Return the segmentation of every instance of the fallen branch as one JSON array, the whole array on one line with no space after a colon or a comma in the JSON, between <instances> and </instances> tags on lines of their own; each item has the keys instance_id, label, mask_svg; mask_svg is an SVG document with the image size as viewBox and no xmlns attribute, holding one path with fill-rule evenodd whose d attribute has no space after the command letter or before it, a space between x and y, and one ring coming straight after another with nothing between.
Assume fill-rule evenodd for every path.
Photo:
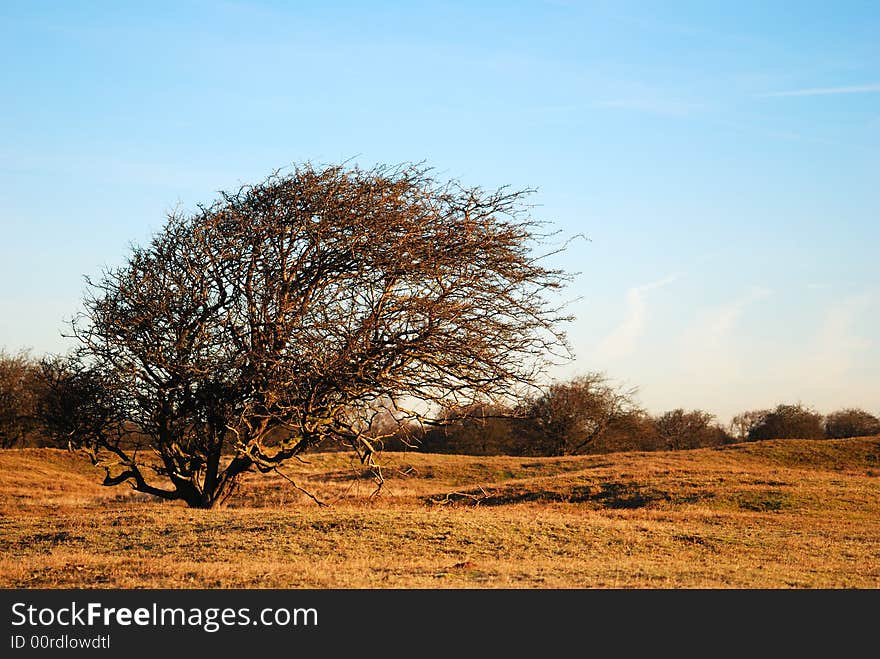
<instances>
[{"instance_id":1,"label":"fallen branch","mask_svg":"<svg viewBox=\"0 0 880 659\"><path fill-rule=\"evenodd\" d=\"M279 475L290 483L299 491L306 495L310 498L321 507L329 506L329 504L324 502L319 499L312 493L300 486L292 479L288 476L280 471L276 466L273 470Z\"/></svg>"}]
</instances>

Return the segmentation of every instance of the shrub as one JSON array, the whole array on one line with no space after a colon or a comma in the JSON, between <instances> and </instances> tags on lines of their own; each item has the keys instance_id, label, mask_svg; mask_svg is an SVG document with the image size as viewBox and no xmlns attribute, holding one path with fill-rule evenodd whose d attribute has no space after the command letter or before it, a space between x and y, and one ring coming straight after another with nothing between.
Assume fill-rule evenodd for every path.
<instances>
[{"instance_id":1,"label":"shrub","mask_svg":"<svg viewBox=\"0 0 880 659\"><path fill-rule=\"evenodd\" d=\"M0 448L9 448L35 442L38 428L36 413L42 389L39 367L26 350L11 355L0 349Z\"/></svg>"},{"instance_id":2,"label":"shrub","mask_svg":"<svg viewBox=\"0 0 880 659\"><path fill-rule=\"evenodd\" d=\"M867 436L880 434L880 418L858 408L848 408L833 412L826 417L825 424L825 433L827 438L841 438Z\"/></svg>"},{"instance_id":3,"label":"shrub","mask_svg":"<svg viewBox=\"0 0 880 659\"><path fill-rule=\"evenodd\" d=\"M825 437L824 417L814 410L799 404L781 404L761 417L749 431L748 438L751 441L770 439L798 438L803 439L820 439Z\"/></svg>"},{"instance_id":4,"label":"shrub","mask_svg":"<svg viewBox=\"0 0 880 659\"><path fill-rule=\"evenodd\" d=\"M729 442L730 436L721 426L714 422L715 416L710 413L699 410L686 411L680 408L665 413L655 419L656 430L666 449L673 450L690 449L711 446L717 446Z\"/></svg>"},{"instance_id":5,"label":"shrub","mask_svg":"<svg viewBox=\"0 0 880 659\"><path fill-rule=\"evenodd\" d=\"M529 452L541 455L570 455L592 452L593 448L611 428L641 411L635 400L636 389L613 385L604 373L592 372L563 383L552 384L542 395L528 399L518 410L529 422L523 427L530 440Z\"/></svg>"},{"instance_id":6,"label":"shrub","mask_svg":"<svg viewBox=\"0 0 880 659\"><path fill-rule=\"evenodd\" d=\"M527 442L522 432L521 422L513 417L514 411L506 407L476 404L454 408L446 411L439 426L432 426L425 433L418 449L427 452L479 455L520 455L527 452Z\"/></svg>"}]
</instances>

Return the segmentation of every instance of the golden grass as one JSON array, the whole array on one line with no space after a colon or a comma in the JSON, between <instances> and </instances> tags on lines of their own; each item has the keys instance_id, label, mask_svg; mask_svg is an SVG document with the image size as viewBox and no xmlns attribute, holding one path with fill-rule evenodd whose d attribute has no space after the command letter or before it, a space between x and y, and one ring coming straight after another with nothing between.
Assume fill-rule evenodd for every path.
<instances>
[{"instance_id":1,"label":"golden grass","mask_svg":"<svg viewBox=\"0 0 880 659\"><path fill-rule=\"evenodd\" d=\"M377 496L369 476L344 453L317 454L285 471L301 485L333 504L321 509L279 476L248 475L239 498L224 510L194 511L175 503L157 502L121 488L101 488L98 473L78 457L48 448L0 451L0 587L302 588L880 588L880 437L833 441L785 440L670 453L626 453L566 458L475 457L405 453L384 455L386 484Z\"/></svg>"}]
</instances>

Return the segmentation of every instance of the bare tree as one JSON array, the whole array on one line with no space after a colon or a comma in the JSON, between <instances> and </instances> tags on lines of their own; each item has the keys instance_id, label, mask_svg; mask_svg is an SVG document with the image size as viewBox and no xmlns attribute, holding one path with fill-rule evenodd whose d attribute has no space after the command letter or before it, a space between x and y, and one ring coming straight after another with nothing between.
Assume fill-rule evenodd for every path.
<instances>
[{"instance_id":1,"label":"bare tree","mask_svg":"<svg viewBox=\"0 0 880 659\"><path fill-rule=\"evenodd\" d=\"M38 417L42 427L52 436L56 444L83 451L95 465L104 467L106 471L104 485L116 485L131 480L134 486L140 491L167 498L165 491L151 486L143 478L137 452L141 447L138 430L125 416L125 402L120 382L112 370L104 370L98 367L86 367L77 356L65 359L59 357L43 359L41 363L44 393L38 406Z\"/></svg>"},{"instance_id":2,"label":"bare tree","mask_svg":"<svg viewBox=\"0 0 880 659\"><path fill-rule=\"evenodd\" d=\"M880 435L880 418L861 409L855 408L848 408L834 411L826 417L825 423L826 437L831 438L863 437L865 436Z\"/></svg>"},{"instance_id":3,"label":"bare tree","mask_svg":"<svg viewBox=\"0 0 880 659\"><path fill-rule=\"evenodd\" d=\"M36 428L36 408L40 395L41 384L37 364L25 350L11 355L0 349L0 448L10 448L17 445L21 445Z\"/></svg>"},{"instance_id":4,"label":"bare tree","mask_svg":"<svg viewBox=\"0 0 880 659\"><path fill-rule=\"evenodd\" d=\"M781 404L762 416L749 431L748 439L753 441L757 440L794 438L805 439L821 439L825 437L824 419L822 415L814 410L801 404Z\"/></svg>"},{"instance_id":5,"label":"bare tree","mask_svg":"<svg viewBox=\"0 0 880 659\"><path fill-rule=\"evenodd\" d=\"M520 455L528 450L528 438L524 436L521 419L513 408L499 404L493 405L475 404L452 407L444 411L441 424L428 429L419 443L419 448L424 451L476 455Z\"/></svg>"},{"instance_id":6,"label":"bare tree","mask_svg":"<svg viewBox=\"0 0 880 659\"><path fill-rule=\"evenodd\" d=\"M729 431L732 437L741 441L748 441L754 428L758 426L767 415L770 414L770 410L766 409L743 412L734 416L731 421L729 427Z\"/></svg>"},{"instance_id":7,"label":"bare tree","mask_svg":"<svg viewBox=\"0 0 880 659\"><path fill-rule=\"evenodd\" d=\"M436 420L452 404L509 399L536 382L550 359L568 356L565 336L558 326L567 318L547 293L564 285L568 276L543 264L540 246L546 238L524 202L530 191L485 190L434 180L422 166L365 169L306 165L230 194L188 216L174 214L146 247L135 247L124 265L107 271L90 285L84 313L72 325L80 346L73 372L98 372L98 382L113 383L113 423L122 418L149 439L157 464L149 464L94 429L70 437L108 467L108 484L127 483L137 490L207 508L228 498L241 474L250 469L273 471L298 454L332 439L344 443L371 465L375 448L370 438L378 407L388 407L399 422Z\"/></svg>"},{"instance_id":8,"label":"bare tree","mask_svg":"<svg viewBox=\"0 0 880 659\"><path fill-rule=\"evenodd\" d=\"M526 430L531 436L532 450L543 454L554 455L572 455L584 452L600 438L612 425L627 417L639 414L641 410L635 400L637 389L612 384L606 375L600 372L592 372L575 378L568 382L551 384L541 395L533 397L522 405L519 412L533 423Z\"/></svg>"},{"instance_id":9,"label":"bare tree","mask_svg":"<svg viewBox=\"0 0 880 659\"><path fill-rule=\"evenodd\" d=\"M720 445L726 443L728 436L725 430L714 422L715 416L710 413L699 410L686 411L678 407L661 415L655 419L655 427L661 440L669 450L678 450Z\"/></svg>"}]
</instances>

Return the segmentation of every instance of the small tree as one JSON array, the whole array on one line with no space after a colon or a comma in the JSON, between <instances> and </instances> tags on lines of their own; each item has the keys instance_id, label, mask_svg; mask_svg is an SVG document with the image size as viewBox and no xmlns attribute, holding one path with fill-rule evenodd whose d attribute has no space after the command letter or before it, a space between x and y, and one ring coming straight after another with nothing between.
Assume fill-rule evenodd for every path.
<instances>
[{"instance_id":1,"label":"small tree","mask_svg":"<svg viewBox=\"0 0 880 659\"><path fill-rule=\"evenodd\" d=\"M748 436L749 441L772 439L798 438L803 439L820 439L825 437L824 421L822 415L815 411L800 404L781 404L765 414L751 429Z\"/></svg>"},{"instance_id":2,"label":"small tree","mask_svg":"<svg viewBox=\"0 0 880 659\"><path fill-rule=\"evenodd\" d=\"M880 418L858 408L848 408L833 412L826 417L825 424L826 437L831 438L863 437L880 434Z\"/></svg>"},{"instance_id":3,"label":"small tree","mask_svg":"<svg viewBox=\"0 0 880 659\"><path fill-rule=\"evenodd\" d=\"M654 418L644 410L636 409L630 414L623 415L613 420L605 431L591 447L591 452L602 453L625 451L650 451L663 450L667 449L666 442L658 434Z\"/></svg>"},{"instance_id":4,"label":"small tree","mask_svg":"<svg viewBox=\"0 0 880 659\"><path fill-rule=\"evenodd\" d=\"M305 166L229 194L190 216L173 215L147 246L134 248L126 263L91 282L84 313L72 325L80 347L70 373L95 374L92 381L112 386L112 395L99 394L113 406L107 420L112 432L87 424L69 439L109 468L107 484L127 483L137 490L207 508L228 498L241 474L252 468L269 472L304 451L334 440L353 448L366 464L372 464L374 447L370 439L379 404L390 406L397 421L442 417L442 409L465 402L492 402L512 397L536 381L553 355L565 356L567 347L558 323L566 319L546 296L568 279L561 271L547 268L535 252L543 238L524 201L529 191L490 191L434 181L424 167L352 169ZM121 418L147 439L159 464L148 464L113 440Z\"/></svg>"},{"instance_id":5,"label":"small tree","mask_svg":"<svg viewBox=\"0 0 880 659\"><path fill-rule=\"evenodd\" d=\"M520 409L521 414L532 422L524 429L529 435L533 452L548 455L572 455L586 452L614 423L639 412L639 407L635 401L636 389L613 385L604 373L592 372L563 383L556 383L548 387L544 393L525 402Z\"/></svg>"},{"instance_id":6,"label":"small tree","mask_svg":"<svg viewBox=\"0 0 880 659\"><path fill-rule=\"evenodd\" d=\"M727 442L728 436L725 430L714 422L715 416L708 412L697 410L686 411L679 408L665 413L655 419L655 425L658 434L667 449L672 450L690 449L708 446L716 446Z\"/></svg>"},{"instance_id":7,"label":"small tree","mask_svg":"<svg viewBox=\"0 0 880 659\"><path fill-rule=\"evenodd\" d=\"M441 424L428 428L418 447L423 451L474 455L519 455L527 450L528 443L523 435L520 421L515 411L504 405L471 404L448 409L444 413Z\"/></svg>"},{"instance_id":8,"label":"small tree","mask_svg":"<svg viewBox=\"0 0 880 659\"><path fill-rule=\"evenodd\" d=\"M41 393L42 385L37 364L25 350L11 355L0 349L0 448L10 448L24 443L37 427L36 409Z\"/></svg>"},{"instance_id":9,"label":"small tree","mask_svg":"<svg viewBox=\"0 0 880 659\"><path fill-rule=\"evenodd\" d=\"M730 423L729 430L730 435L735 439L741 441L748 441L754 428L758 426L769 413L770 415L770 410L764 409L762 410L755 410L743 412L733 417Z\"/></svg>"}]
</instances>

